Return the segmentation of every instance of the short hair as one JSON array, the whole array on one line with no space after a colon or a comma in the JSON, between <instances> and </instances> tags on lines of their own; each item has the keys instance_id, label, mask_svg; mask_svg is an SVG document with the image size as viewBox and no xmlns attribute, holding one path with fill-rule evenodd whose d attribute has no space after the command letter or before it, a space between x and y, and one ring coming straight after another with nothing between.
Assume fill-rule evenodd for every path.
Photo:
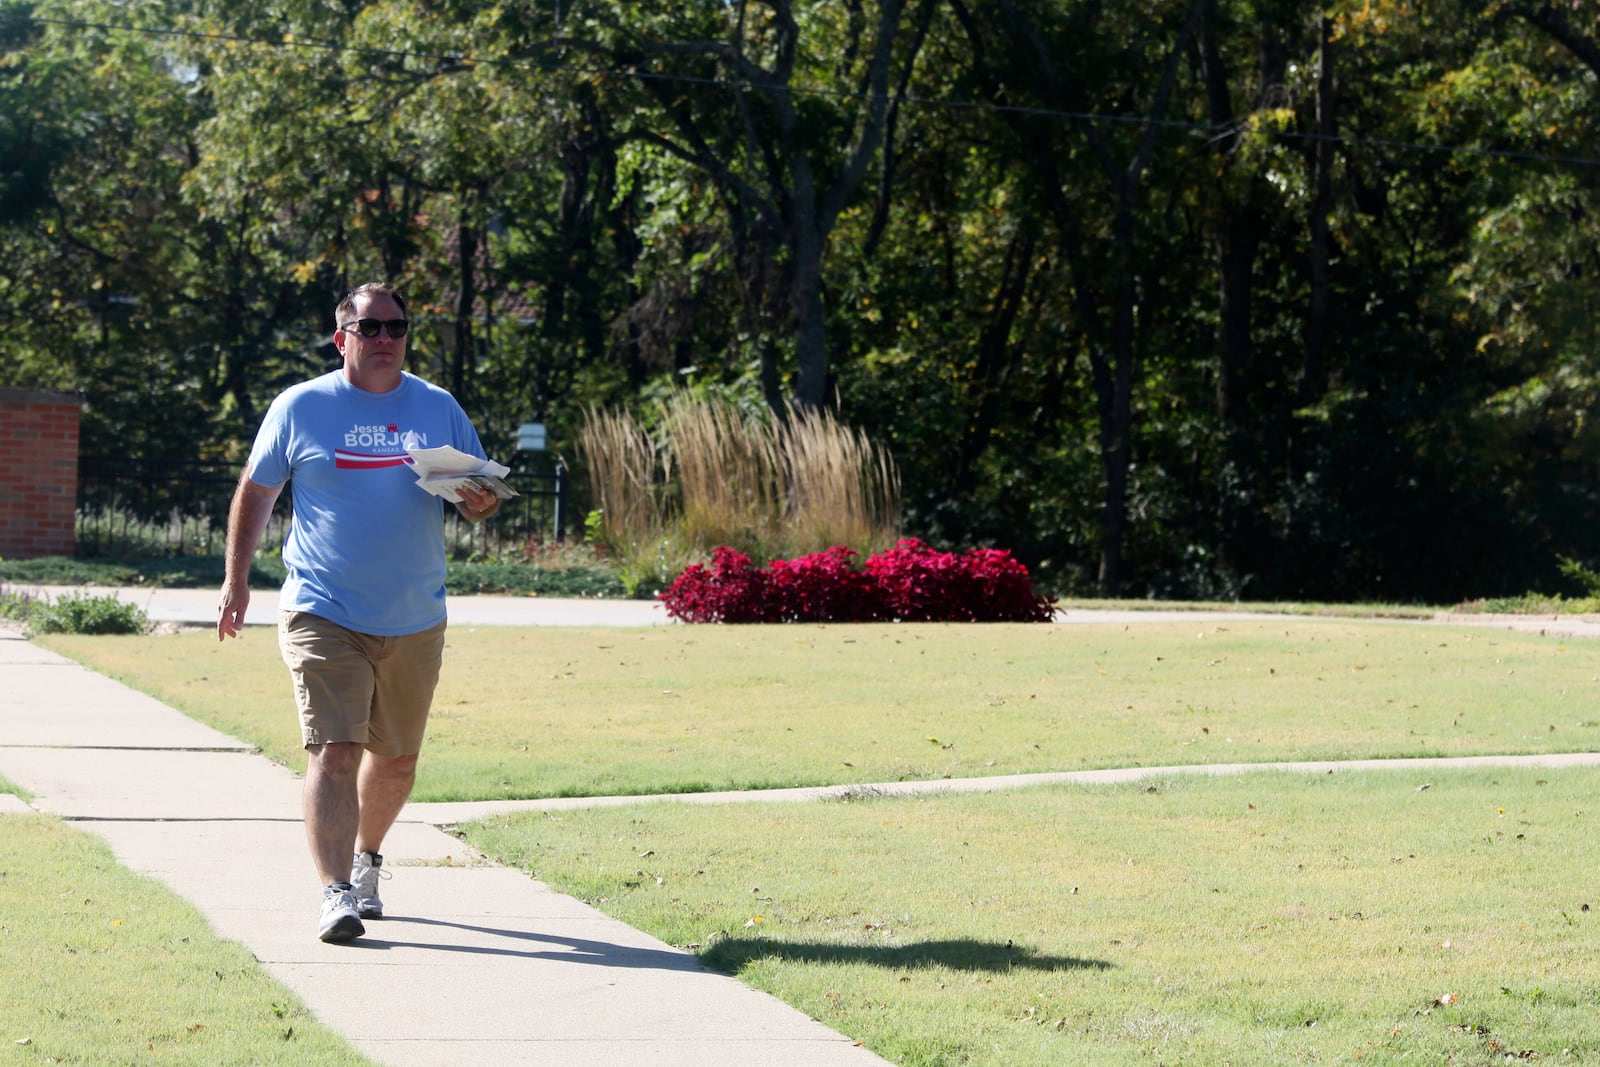
<instances>
[{"instance_id":1,"label":"short hair","mask_svg":"<svg viewBox=\"0 0 1600 1067\"><path fill-rule=\"evenodd\" d=\"M363 295L385 295L391 297L399 306L403 314L408 314L406 302L396 285L384 282L369 282L352 289L342 298L336 308L336 319L342 320L354 313L354 305L357 297Z\"/></svg>"}]
</instances>

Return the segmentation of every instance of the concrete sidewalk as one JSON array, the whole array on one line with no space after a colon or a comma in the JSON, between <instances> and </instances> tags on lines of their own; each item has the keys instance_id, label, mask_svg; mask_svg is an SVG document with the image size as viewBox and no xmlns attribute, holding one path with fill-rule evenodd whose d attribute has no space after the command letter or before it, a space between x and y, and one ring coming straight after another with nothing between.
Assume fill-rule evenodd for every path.
<instances>
[{"instance_id":1,"label":"concrete sidewalk","mask_svg":"<svg viewBox=\"0 0 1600 1067\"><path fill-rule=\"evenodd\" d=\"M320 893L307 853L299 811L300 779L240 743L138 693L8 633L0 636L0 774L33 793L32 810L61 816L106 839L122 864L163 881L197 906L221 936L241 942L325 1022L374 1059L392 1065L537 1064L554 1067L623 1063L717 1067L867 1066L886 1062L783 1003L700 966L696 959L515 871L492 865L408 808L386 842L385 920L368 922L368 936L346 946L323 945L314 932ZM0 811L28 810L11 799Z\"/></svg>"},{"instance_id":2,"label":"concrete sidewalk","mask_svg":"<svg viewBox=\"0 0 1600 1067\"><path fill-rule=\"evenodd\" d=\"M448 601L450 624L455 627L489 625L600 627L666 625L673 623L660 602L622 599L588 599L521 596L451 596ZM215 627L220 593L217 589L152 589L64 586L19 586L17 590L54 599L63 595L110 596L142 608L153 622ZM254 590L246 618L247 625L277 625L278 595L276 590Z\"/></svg>"},{"instance_id":3,"label":"concrete sidewalk","mask_svg":"<svg viewBox=\"0 0 1600 1067\"><path fill-rule=\"evenodd\" d=\"M677 625L658 601L477 595L449 597L449 613L451 626L590 626L599 627ZM56 598L64 594L112 596L142 608L153 622L189 626L215 626L218 589L152 589L21 585L17 590ZM1446 612L1424 620L1367 619L1371 622L1411 621L1493 628L1541 635L1600 638L1600 616L1558 615L1504 615ZM1217 619L1281 620L1311 616L1207 610L1153 610L1058 608L1054 621L1061 624L1147 623ZM276 591L254 590L246 621L253 625L276 625L278 597ZM1324 615L1321 621L1338 621Z\"/></svg>"}]
</instances>

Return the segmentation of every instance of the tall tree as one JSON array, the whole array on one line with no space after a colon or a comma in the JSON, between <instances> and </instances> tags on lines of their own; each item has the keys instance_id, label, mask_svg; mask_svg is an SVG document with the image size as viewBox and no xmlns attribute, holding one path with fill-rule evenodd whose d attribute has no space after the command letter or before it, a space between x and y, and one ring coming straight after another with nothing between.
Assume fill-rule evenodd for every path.
<instances>
[{"instance_id":1,"label":"tall tree","mask_svg":"<svg viewBox=\"0 0 1600 1067\"><path fill-rule=\"evenodd\" d=\"M641 86L658 108L658 118L646 120L632 133L704 173L727 206L730 230L757 273L759 298L781 311L791 336L795 362L791 393L783 392L776 345L761 346L762 386L770 406L781 414L791 401L817 408L829 399L829 355L823 274L828 242L841 214L857 194L883 141L894 75L915 63L921 33L903 34L906 13L901 0L838 7L821 5L797 8L790 0L738 0L718 12L696 11L684 16L664 15L659 23L635 17L604 27L612 36L607 52L622 66L639 69ZM918 16L923 26L932 16L933 4L924 0Z\"/></svg>"},{"instance_id":2,"label":"tall tree","mask_svg":"<svg viewBox=\"0 0 1600 1067\"><path fill-rule=\"evenodd\" d=\"M1050 209L1060 253L1068 264L1096 398L1103 477L1099 586L1106 595L1120 595L1123 583L1129 480L1135 436L1133 398L1142 288L1137 245L1139 213L1145 177L1159 145L1182 58L1195 38L1207 0L1192 0L1160 34L1155 57L1136 55L1120 65L1107 52L1125 47L1126 37L1102 24L1098 7L1079 14L1080 24L1052 18L1044 7L1003 0L981 22L976 11L955 0L961 20L969 28L975 69L1023 135L1039 194ZM1079 137L1097 174L1098 204L1082 200ZM1073 119L1069 127L1051 115L1041 120L1023 109L1042 108ZM1109 215L1109 232L1101 231L1093 215ZM1085 58L1085 44L1108 51ZM1104 121L1108 118L1120 124L1124 137ZM1067 62L1079 50L1079 64Z\"/></svg>"}]
</instances>

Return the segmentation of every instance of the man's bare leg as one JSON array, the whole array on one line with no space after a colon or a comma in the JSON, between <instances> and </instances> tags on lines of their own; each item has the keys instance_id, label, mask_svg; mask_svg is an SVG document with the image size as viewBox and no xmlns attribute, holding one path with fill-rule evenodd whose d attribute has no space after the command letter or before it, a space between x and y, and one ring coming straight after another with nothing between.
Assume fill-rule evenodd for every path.
<instances>
[{"instance_id":1,"label":"man's bare leg","mask_svg":"<svg viewBox=\"0 0 1600 1067\"><path fill-rule=\"evenodd\" d=\"M357 743L333 742L307 747L308 763L302 794L303 819L312 859L324 886L349 881L352 857L361 816L358 787L363 746Z\"/></svg>"},{"instance_id":2,"label":"man's bare leg","mask_svg":"<svg viewBox=\"0 0 1600 1067\"><path fill-rule=\"evenodd\" d=\"M347 864L351 853L367 851L380 854L384 839L403 808L413 788L418 756L386 757L367 752L361 763L358 782L359 818L354 850L346 855Z\"/></svg>"}]
</instances>

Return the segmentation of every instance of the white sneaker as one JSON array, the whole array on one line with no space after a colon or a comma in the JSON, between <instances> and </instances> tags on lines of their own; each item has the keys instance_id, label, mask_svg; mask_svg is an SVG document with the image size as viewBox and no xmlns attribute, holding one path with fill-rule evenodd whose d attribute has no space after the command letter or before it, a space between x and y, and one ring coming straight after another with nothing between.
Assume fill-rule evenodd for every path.
<instances>
[{"instance_id":1,"label":"white sneaker","mask_svg":"<svg viewBox=\"0 0 1600 1067\"><path fill-rule=\"evenodd\" d=\"M382 869L382 856L374 852L359 852L354 855L351 875L352 891L358 916L363 919L383 918L383 904L378 892L378 881L392 876Z\"/></svg>"},{"instance_id":2,"label":"white sneaker","mask_svg":"<svg viewBox=\"0 0 1600 1067\"><path fill-rule=\"evenodd\" d=\"M366 933L357 911L355 897L349 886L336 884L325 888L320 914L319 937L323 942L342 942L351 940Z\"/></svg>"}]
</instances>

